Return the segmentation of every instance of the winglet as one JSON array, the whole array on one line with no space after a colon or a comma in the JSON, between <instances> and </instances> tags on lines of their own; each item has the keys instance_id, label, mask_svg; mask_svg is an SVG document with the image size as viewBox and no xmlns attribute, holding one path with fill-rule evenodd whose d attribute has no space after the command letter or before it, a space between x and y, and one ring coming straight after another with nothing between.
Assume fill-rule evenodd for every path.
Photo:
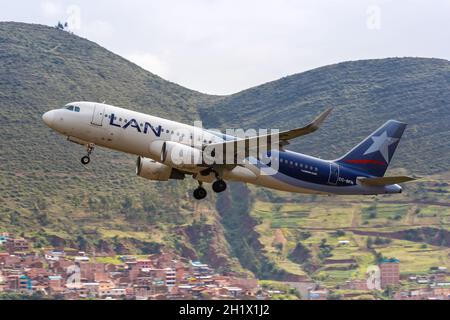
<instances>
[{"instance_id":1,"label":"winglet","mask_svg":"<svg viewBox=\"0 0 450 320\"><path fill-rule=\"evenodd\" d=\"M320 126L325 120L332 111L333 109L333 107L330 107L315 118L311 124L313 126L318 129Z\"/></svg>"},{"instance_id":2,"label":"winglet","mask_svg":"<svg viewBox=\"0 0 450 320\"><path fill-rule=\"evenodd\" d=\"M334 108L329 108L323 112L318 116L310 123L304 127L281 132L279 134L279 140L281 141L285 141L299 137L305 135L312 133L319 129L320 126L331 112Z\"/></svg>"}]
</instances>

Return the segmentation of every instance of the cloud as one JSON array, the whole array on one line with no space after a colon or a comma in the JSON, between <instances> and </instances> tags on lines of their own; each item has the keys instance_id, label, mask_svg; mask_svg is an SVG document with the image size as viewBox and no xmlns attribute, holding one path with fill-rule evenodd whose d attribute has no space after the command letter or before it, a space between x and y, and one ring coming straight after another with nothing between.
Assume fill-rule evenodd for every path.
<instances>
[{"instance_id":1,"label":"cloud","mask_svg":"<svg viewBox=\"0 0 450 320\"><path fill-rule=\"evenodd\" d=\"M162 59L155 55L148 53L133 53L126 56L126 58L132 62L153 73L161 77L165 78L169 78L169 71L168 66Z\"/></svg>"},{"instance_id":2,"label":"cloud","mask_svg":"<svg viewBox=\"0 0 450 320\"><path fill-rule=\"evenodd\" d=\"M97 42L102 45L102 42L109 41L114 38L115 28L110 22L103 20L99 20L87 21L84 19L80 19L80 35L86 36L89 40Z\"/></svg>"},{"instance_id":3,"label":"cloud","mask_svg":"<svg viewBox=\"0 0 450 320\"><path fill-rule=\"evenodd\" d=\"M49 17L55 17L62 14L62 8L60 3L57 3L53 1L45 0L47 1L42 1L40 4L40 8L44 16Z\"/></svg>"}]
</instances>

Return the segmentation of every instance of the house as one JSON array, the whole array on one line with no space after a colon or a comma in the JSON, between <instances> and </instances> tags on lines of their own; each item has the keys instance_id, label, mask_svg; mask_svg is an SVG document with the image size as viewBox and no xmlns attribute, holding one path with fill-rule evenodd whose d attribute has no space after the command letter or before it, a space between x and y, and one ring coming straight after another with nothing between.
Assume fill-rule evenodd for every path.
<instances>
[{"instance_id":1,"label":"house","mask_svg":"<svg viewBox=\"0 0 450 320\"><path fill-rule=\"evenodd\" d=\"M3 264L5 268L9 268L20 267L21 262L21 258L15 255L9 255L4 257L3 258Z\"/></svg>"},{"instance_id":2,"label":"house","mask_svg":"<svg viewBox=\"0 0 450 320\"><path fill-rule=\"evenodd\" d=\"M152 261L150 260L138 260L136 261L136 265L139 269L148 268L152 268L153 266Z\"/></svg>"},{"instance_id":3,"label":"house","mask_svg":"<svg viewBox=\"0 0 450 320\"><path fill-rule=\"evenodd\" d=\"M165 282L166 286L174 286L176 283L176 271L170 268L167 268L164 275L165 277Z\"/></svg>"},{"instance_id":4,"label":"house","mask_svg":"<svg viewBox=\"0 0 450 320\"><path fill-rule=\"evenodd\" d=\"M26 275L33 280L38 279L42 279L48 276L48 272L47 269L43 268L31 268L26 271Z\"/></svg>"},{"instance_id":5,"label":"house","mask_svg":"<svg viewBox=\"0 0 450 320\"><path fill-rule=\"evenodd\" d=\"M83 296L90 297L97 297L99 293L99 288L100 284L96 282L89 282L85 283L82 283L81 286L83 290L82 291Z\"/></svg>"},{"instance_id":6,"label":"house","mask_svg":"<svg viewBox=\"0 0 450 320\"><path fill-rule=\"evenodd\" d=\"M113 288L109 289L100 289L99 292L99 296L102 297L121 298L125 297L127 293L127 290L124 288Z\"/></svg>"},{"instance_id":7,"label":"house","mask_svg":"<svg viewBox=\"0 0 450 320\"><path fill-rule=\"evenodd\" d=\"M236 297L234 298L241 296L242 292L243 294L243 289L238 287L223 287L225 288L221 288L226 290L228 296L232 297Z\"/></svg>"},{"instance_id":8,"label":"house","mask_svg":"<svg viewBox=\"0 0 450 320\"><path fill-rule=\"evenodd\" d=\"M380 270L381 286L381 288L385 288L388 286L395 286L399 284L400 279L399 264L399 260L394 258L390 259L385 259L381 262L379 266Z\"/></svg>"},{"instance_id":9,"label":"house","mask_svg":"<svg viewBox=\"0 0 450 320\"><path fill-rule=\"evenodd\" d=\"M22 260L22 265L23 267L32 268L42 268L45 266L38 255L26 255Z\"/></svg>"},{"instance_id":10,"label":"house","mask_svg":"<svg viewBox=\"0 0 450 320\"><path fill-rule=\"evenodd\" d=\"M32 282L30 278L28 276L24 275L12 275L8 277L9 287L9 289L22 292L27 291L32 291Z\"/></svg>"},{"instance_id":11,"label":"house","mask_svg":"<svg viewBox=\"0 0 450 320\"><path fill-rule=\"evenodd\" d=\"M0 253L0 264L3 264L7 256L8 257L9 257L9 253L1 252Z\"/></svg>"},{"instance_id":12,"label":"house","mask_svg":"<svg viewBox=\"0 0 450 320\"><path fill-rule=\"evenodd\" d=\"M132 262L136 262L136 258L135 256L125 255L124 256L120 256L119 259L124 263Z\"/></svg>"},{"instance_id":13,"label":"house","mask_svg":"<svg viewBox=\"0 0 450 320\"><path fill-rule=\"evenodd\" d=\"M48 287L51 292L59 292L64 291L63 282L63 280L61 276L49 276L48 279Z\"/></svg>"},{"instance_id":14,"label":"house","mask_svg":"<svg viewBox=\"0 0 450 320\"><path fill-rule=\"evenodd\" d=\"M6 244L6 248L10 253L21 252L26 252L30 250L28 241L22 238L8 238Z\"/></svg>"},{"instance_id":15,"label":"house","mask_svg":"<svg viewBox=\"0 0 450 320\"><path fill-rule=\"evenodd\" d=\"M230 284L233 286L241 288L245 290L257 290L258 286L258 280L254 278L231 278L230 280Z\"/></svg>"},{"instance_id":16,"label":"house","mask_svg":"<svg viewBox=\"0 0 450 320\"><path fill-rule=\"evenodd\" d=\"M211 274L211 270L207 264L204 264L198 261L190 261L192 273L195 277L203 276Z\"/></svg>"},{"instance_id":17,"label":"house","mask_svg":"<svg viewBox=\"0 0 450 320\"><path fill-rule=\"evenodd\" d=\"M5 288L6 283L5 278L2 273L0 269L0 292L2 292L6 289Z\"/></svg>"},{"instance_id":18,"label":"house","mask_svg":"<svg viewBox=\"0 0 450 320\"><path fill-rule=\"evenodd\" d=\"M367 281L368 280L351 280L353 281L348 281L348 288L351 290L368 290Z\"/></svg>"},{"instance_id":19,"label":"house","mask_svg":"<svg viewBox=\"0 0 450 320\"><path fill-rule=\"evenodd\" d=\"M149 289L147 286L139 286L134 288L135 296L136 300L147 300L150 294Z\"/></svg>"},{"instance_id":20,"label":"house","mask_svg":"<svg viewBox=\"0 0 450 320\"><path fill-rule=\"evenodd\" d=\"M79 263L84 262L89 262L90 260L90 258L85 256L76 256L74 259L74 261Z\"/></svg>"},{"instance_id":21,"label":"house","mask_svg":"<svg viewBox=\"0 0 450 320\"><path fill-rule=\"evenodd\" d=\"M324 290L309 290L308 293L308 299L311 300L327 300L328 296L328 292L329 293L327 289L322 289Z\"/></svg>"},{"instance_id":22,"label":"house","mask_svg":"<svg viewBox=\"0 0 450 320\"><path fill-rule=\"evenodd\" d=\"M87 281L94 281L96 273L98 273L99 278L101 278L101 273L104 273L104 264L100 263L81 262L79 265L80 269L80 271L81 279L85 279Z\"/></svg>"},{"instance_id":23,"label":"house","mask_svg":"<svg viewBox=\"0 0 450 320\"><path fill-rule=\"evenodd\" d=\"M4 236L0 235L0 245L3 245L7 242L8 238Z\"/></svg>"},{"instance_id":24,"label":"house","mask_svg":"<svg viewBox=\"0 0 450 320\"><path fill-rule=\"evenodd\" d=\"M116 289L117 289L115 285L112 281L104 281L102 282L98 282L98 295L101 297L117 295L117 291L112 291ZM123 292L122 295L125 295L125 289L119 289L124 291Z\"/></svg>"}]
</instances>

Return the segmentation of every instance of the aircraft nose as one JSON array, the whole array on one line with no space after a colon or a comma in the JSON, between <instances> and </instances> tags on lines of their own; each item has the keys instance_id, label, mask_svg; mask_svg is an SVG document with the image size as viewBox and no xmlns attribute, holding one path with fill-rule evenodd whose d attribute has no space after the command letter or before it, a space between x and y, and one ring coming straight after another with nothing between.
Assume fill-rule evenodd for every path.
<instances>
[{"instance_id":1,"label":"aircraft nose","mask_svg":"<svg viewBox=\"0 0 450 320\"><path fill-rule=\"evenodd\" d=\"M42 117L45 124L50 127L52 126L54 117L54 112L53 110L45 113Z\"/></svg>"}]
</instances>

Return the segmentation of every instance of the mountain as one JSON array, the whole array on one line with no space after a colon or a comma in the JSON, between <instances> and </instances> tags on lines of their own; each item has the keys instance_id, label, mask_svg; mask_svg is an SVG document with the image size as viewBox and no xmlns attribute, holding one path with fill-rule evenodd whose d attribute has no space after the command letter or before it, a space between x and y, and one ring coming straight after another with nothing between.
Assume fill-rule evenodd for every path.
<instances>
[{"instance_id":1,"label":"mountain","mask_svg":"<svg viewBox=\"0 0 450 320\"><path fill-rule=\"evenodd\" d=\"M198 93L167 81L85 39L51 27L0 21L0 143L2 152L0 156L0 229L35 238L37 245L77 246L81 248L113 253L141 252L146 253L169 247L185 256L205 261L220 269L244 272L246 268L266 277L283 275L264 254L256 229L259 222L250 216L254 205L268 199L275 201L303 201L304 195L279 194L232 185L231 192L218 197L211 193L210 200L199 203L192 200L190 194L196 183L190 179L165 183L154 183L135 176L134 157L103 149L96 149L90 167L83 167L78 161L85 151L49 129L42 121L41 116L44 112L72 101L85 100L100 101L184 122L200 118L210 127L278 127L285 129L304 125L327 106L334 106L335 110L319 132L295 141L291 147L296 150L325 157L336 157L391 117L410 124L394 159L393 167L401 167L420 175L447 171L450 134L448 119L450 111L450 63L444 60L409 58L348 62L321 68L288 77L229 96L214 96Z\"/></svg>"}]
</instances>

